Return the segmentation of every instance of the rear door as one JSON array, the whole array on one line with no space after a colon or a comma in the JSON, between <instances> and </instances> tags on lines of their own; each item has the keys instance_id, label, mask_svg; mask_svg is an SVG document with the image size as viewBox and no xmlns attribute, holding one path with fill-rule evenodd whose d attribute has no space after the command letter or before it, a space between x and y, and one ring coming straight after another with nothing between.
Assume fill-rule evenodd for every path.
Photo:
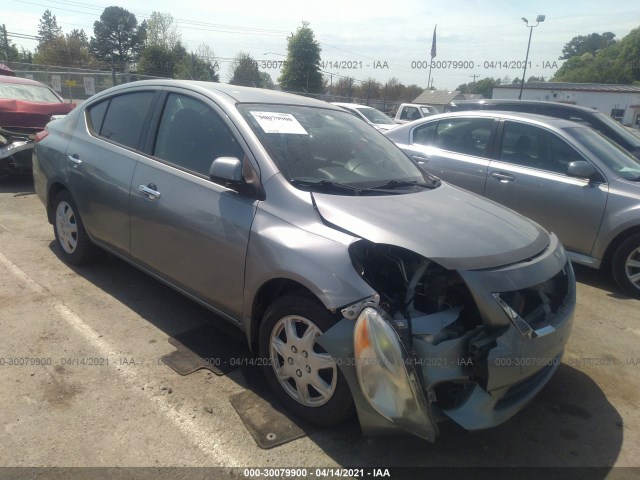
<instances>
[{"instance_id":1,"label":"rear door","mask_svg":"<svg viewBox=\"0 0 640 480\"><path fill-rule=\"evenodd\" d=\"M442 179L460 187L481 195L484 193L486 177L497 121L492 118L457 117L449 119L423 123L415 127L410 134L408 153L421 167Z\"/></svg>"},{"instance_id":2,"label":"rear door","mask_svg":"<svg viewBox=\"0 0 640 480\"><path fill-rule=\"evenodd\" d=\"M568 162L586 160L569 142L554 132L535 125L508 120L504 123L495 157L490 163L485 192L486 197L513 209L537 222L547 229L557 234L567 249L581 254L590 255L603 216L609 188L603 179L592 181L586 179L571 177L566 174Z\"/></svg>"},{"instance_id":3,"label":"rear door","mask_svg":"<svg viewBox=\"0 0 640 480\"><path fill-rule=\"evenodd\" d=\"M213 159L224 156L239 158L245 162L245 169L253 169L236 129L224 121L225 114L209 100L194 93L178 90L168 90L153 131L156 135L148 141L148 155L141 155L133 180L130 197L131 213L131 255L151 270L186 291L214 307L234 321L241 317L243 297L245 256L257 202L211 181L207 176Z\"/></svg>"},{"instance_id":4,"label":"rear door","mask_svg":"<svg viewBox=\"0 0 640 480\"><path fill-rule=\"evenodd\" d=\"M154 103L159 92L149 89L139 89L123 94L116 95L89 106L85 111L67 148L66 170L69 188L79 210L86 229L93 238L124 254L129 254L129 190L139 154L141 140L146 132Z\"/></svg>"}]
</instances>

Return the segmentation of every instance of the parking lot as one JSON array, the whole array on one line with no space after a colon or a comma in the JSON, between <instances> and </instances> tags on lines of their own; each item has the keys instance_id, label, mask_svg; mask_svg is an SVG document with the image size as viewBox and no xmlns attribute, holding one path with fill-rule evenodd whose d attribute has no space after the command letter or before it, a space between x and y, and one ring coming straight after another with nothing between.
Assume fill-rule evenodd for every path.
<instances>
[{"instance_id":1,"label":"parking lot","mask_svg":"<svg viewBox=\"0 0 640 480\"><path fill-rule=\"evenodd\" d=\"M449 424L441 424L441 435L433 445L415 437L363 438L355 419L337 427L320 430L267 451L257 446L228 399L260 383L257 367L245 366L219 377L204 369L182 377L159 360L174 349L167 338L217 319L213 314L116 258L108 257L88 267L70 268L59 259L52 229L28 176L6 180L0 186L0 324L3 332L0 350L0 445L0 466L125 466L129 467L168 466L316 467L323 466L391 467L400 466L542 466L597 467L601 478L632 478L639 470L617 469L610 472L609 467L640 467L640 301L620 296L608 275L577 267L578 303L573 331L561 368L537 398L509 422L491 430L469 433ZM222 328L220 336L234 334Z\"/></svg>"}]
</instances>

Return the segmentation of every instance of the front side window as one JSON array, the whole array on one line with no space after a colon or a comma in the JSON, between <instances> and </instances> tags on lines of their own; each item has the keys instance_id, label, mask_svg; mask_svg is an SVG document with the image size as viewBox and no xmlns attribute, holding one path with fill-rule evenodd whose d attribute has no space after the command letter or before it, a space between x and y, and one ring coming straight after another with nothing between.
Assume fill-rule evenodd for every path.
<instances>
[{"instance_id":1,"label":"front side window","mask_svg":"<svg viewBox=\"0 0 640 480\"><path fill-rule=\"evenodd\" d=\"M505 125L500 150L500 160L517 165L536 168L566 175L569 162L585 160L580 154L564 140L553 133L533 125L507 121Z\"/></svg>"},{"instance_id":2,"label":"front side window","mask_svg":"<svg viewBox=\"0 0 640 480\"><path fill-rule=\"evenodd\" d=\"M125 94L112 97L110 101L103 121L99 131L95 131L99 136L128 147L137 149L144 122L156 92L134 92L136 93ZM100 107L101 103L92 108Z\"/></svg>"},{"instance_id":3,"label":"front side window","mask_svg":"<svg viewBox=\"0 0 640 480\"><path fill-rule=\"evenodd\" d=\"M236 139L217 113L204 103L188 96L173 93L168 96L163 112L158 131L153 154L156 157L191 171L204 175L209 176L210 167L214 159L220 157L230 157L243 158L243 151L239 146Z\"/></svg>"}]
</instances>

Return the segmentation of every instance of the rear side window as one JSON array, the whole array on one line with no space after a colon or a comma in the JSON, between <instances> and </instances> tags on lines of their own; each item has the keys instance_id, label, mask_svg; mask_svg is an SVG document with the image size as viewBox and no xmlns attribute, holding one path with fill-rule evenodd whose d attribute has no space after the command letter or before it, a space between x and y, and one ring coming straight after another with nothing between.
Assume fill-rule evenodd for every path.
<instances>
[{"instance_id":1,"label":"rear side window","mask_svg":"<svg viewBox=\"0 0 640 480\"><path fill-rule=\"evenodd\" d=\"M88 113L89 113L90 128L94 133L99 135L102 126L109 102L109 100L106 100L91 107Z\"/></svg>"},{"instance_id":2,"label":"rear side window","mask_svg":"<svg viewBox=\"0 0 640 480\"><path fill-rule=\"evenodd\" d=\"M98 135L102 137L131 148L137 148L144 122L155 94L154 92L137 92L116 96L111 98L99 131L95 130ZM101 103L91 108L90 117L93 125L93 109L98 108L95 116L97 121L101 118L99 109L103 108ZM94 123L94 129L97 127Z\"/></svg>"},{"instance_id":3,"label":"rear side window","mask_svg":"<svg viewBox=\"0 0 640 480\"><path fill-rule=\"evenodd\" d=\"M444 150L481 157L488 157L489 153L488 148L495 122L492 118L456 118L454 119L442 120L438 122L434 138L428 143ZM424 132L425 136L429 132Z\"/></svg>"}]
</instances>

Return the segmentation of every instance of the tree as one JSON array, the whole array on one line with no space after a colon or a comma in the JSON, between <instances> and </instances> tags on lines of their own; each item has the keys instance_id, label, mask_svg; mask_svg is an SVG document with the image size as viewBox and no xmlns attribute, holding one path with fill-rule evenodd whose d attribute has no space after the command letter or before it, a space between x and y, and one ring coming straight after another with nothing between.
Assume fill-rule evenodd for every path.
<instances>
[{"instance_id":1,"label":"tree","mask_svg":"<svg viewBox=\"0 0 640 480\"><path fill-rule=\"evenodd\" d=\"M555 74L553 81L624 84L630 84L640 81L640 65L638 61L640 57L640 28L636 28L622 39L594 53L586 52L579 56L570 57Z\"/></svg>"},{"instance_id":2,"label":"tree","mask_svg":"<svg viewBox=\"0 0 640 480\"><path fill-rule=\"evenodd\" d=\"M270 75L266 72L259 72L259 87L261 88L270 89L274 89L275 87L273 80Z\"/></svg>"},{"instance_id":3,"label":"tree","mask_svg":"<svg viewBox=\"0 0 640 480\"><path fill-rule=\"evenodd\" d=\"M320 57L321 49L308 22L303 22L301 27L298 28L295 34L291 34L287 39L288 51L287 58L279 78L279 83L284 90L313 93L321 93L325 87L320 69Z\"/></svg>"},{"instance_id":4,"label":"tree","mask_svg":"<svg viewBox=\"0 0 640 480\"><path fill-rule=\"evenodd\" d=\"M146 75L173 78L176 65L176 55L174 51L159 45L148 45L141 53L137 67L137 73Z\"/></svg>"},{"instance_id":5,"label":"tree","mask_svg":"<svg viewBox=\"0 0 640 480\"><path fill-rule=\"evenodd\" d=\"M40 50L53 43L63 35L62 29L58 26L56 18L48 8L43 14L39 22L38 30L39 42L36 50Z\"/></svg>"},{"instance_id":6,"label":"tree","mask_svg":"<svg viewBox=\"0 0 640 480\"><path fill-rule=\"evenodd\" d=\"M558 59L568 59L572 57L583 55L585 53L590 53L594 55L599 51L616 43L615 34L611 32L604 32L603 34L593 33L585 36L581 35L573 37L563 48L562 54Z\"/></svg>"},{"instance_id":7,"label":"tree","mask_svg":"<svg viewBox=\"0 0 640 480\"><path fill-rule=\"evenodd\" d=\"M172 15L168 13L164 13L153 11L147 22L147 45L153 45L162 47L170 50L174 48L181 39L181 35L178 31L177 26Z\"/></svg>"},{"instance_id":8,"label":"tree","mask_svg":"<svg viewBox=\"0 0 640 480\"><path fill-rule=\"evenodd\" d=\"M332 82L331 91L331 95L339 97L345 97L349 98L353 96L354 85L353 84L353 78L345 77L341 77Z\"/></svg>"},{"instance_id":9,"label":"tree","mask_svg":"<svg viewBox=\"0 0 640 480\"><path fill-rule=\"evenodd\" d=\"M0 27L0 58L4 61L10 61L8 62L17 61L20 59L20 53L16 45L12 41L8 39L5 24Z\"/></svg>"},{"instance_id":10,"label":"tree","mask_svg":"<svg viewBox=\"0 0 640 480\"><path fill-rule=\"evenodd\" d=\"M97 59L110 65L113 71L117 68L124 68L125 64L136 61L143 46L145 34L144 21L140 28L134 14L121 7L113 6L105 8L98 21L94 22L94 35L90 42L90 49Z\"/></svg>"},{"instance_id":11,"label":"tree","mask_svg":"<svg viewBox=\"0 0 640 480\"><path fill-rule=\"evenodd\" d=\"M229 82L230 84L235 85L258 87L261 80L257 62L248 53L240 52L233 61L231 66L233 74Z\"/></svg>"},{"instance_id":12,"label":"tree","mask_svg":"<svg viewBox=\"0 0 640 480\"><path fill-rule=\"evenodd\" d=\"M66 35L67 41L75 41L80 47L89 49L89 41L84 29L79 30L74 28L70 33Z\"/></svg>"}]
</instances>

